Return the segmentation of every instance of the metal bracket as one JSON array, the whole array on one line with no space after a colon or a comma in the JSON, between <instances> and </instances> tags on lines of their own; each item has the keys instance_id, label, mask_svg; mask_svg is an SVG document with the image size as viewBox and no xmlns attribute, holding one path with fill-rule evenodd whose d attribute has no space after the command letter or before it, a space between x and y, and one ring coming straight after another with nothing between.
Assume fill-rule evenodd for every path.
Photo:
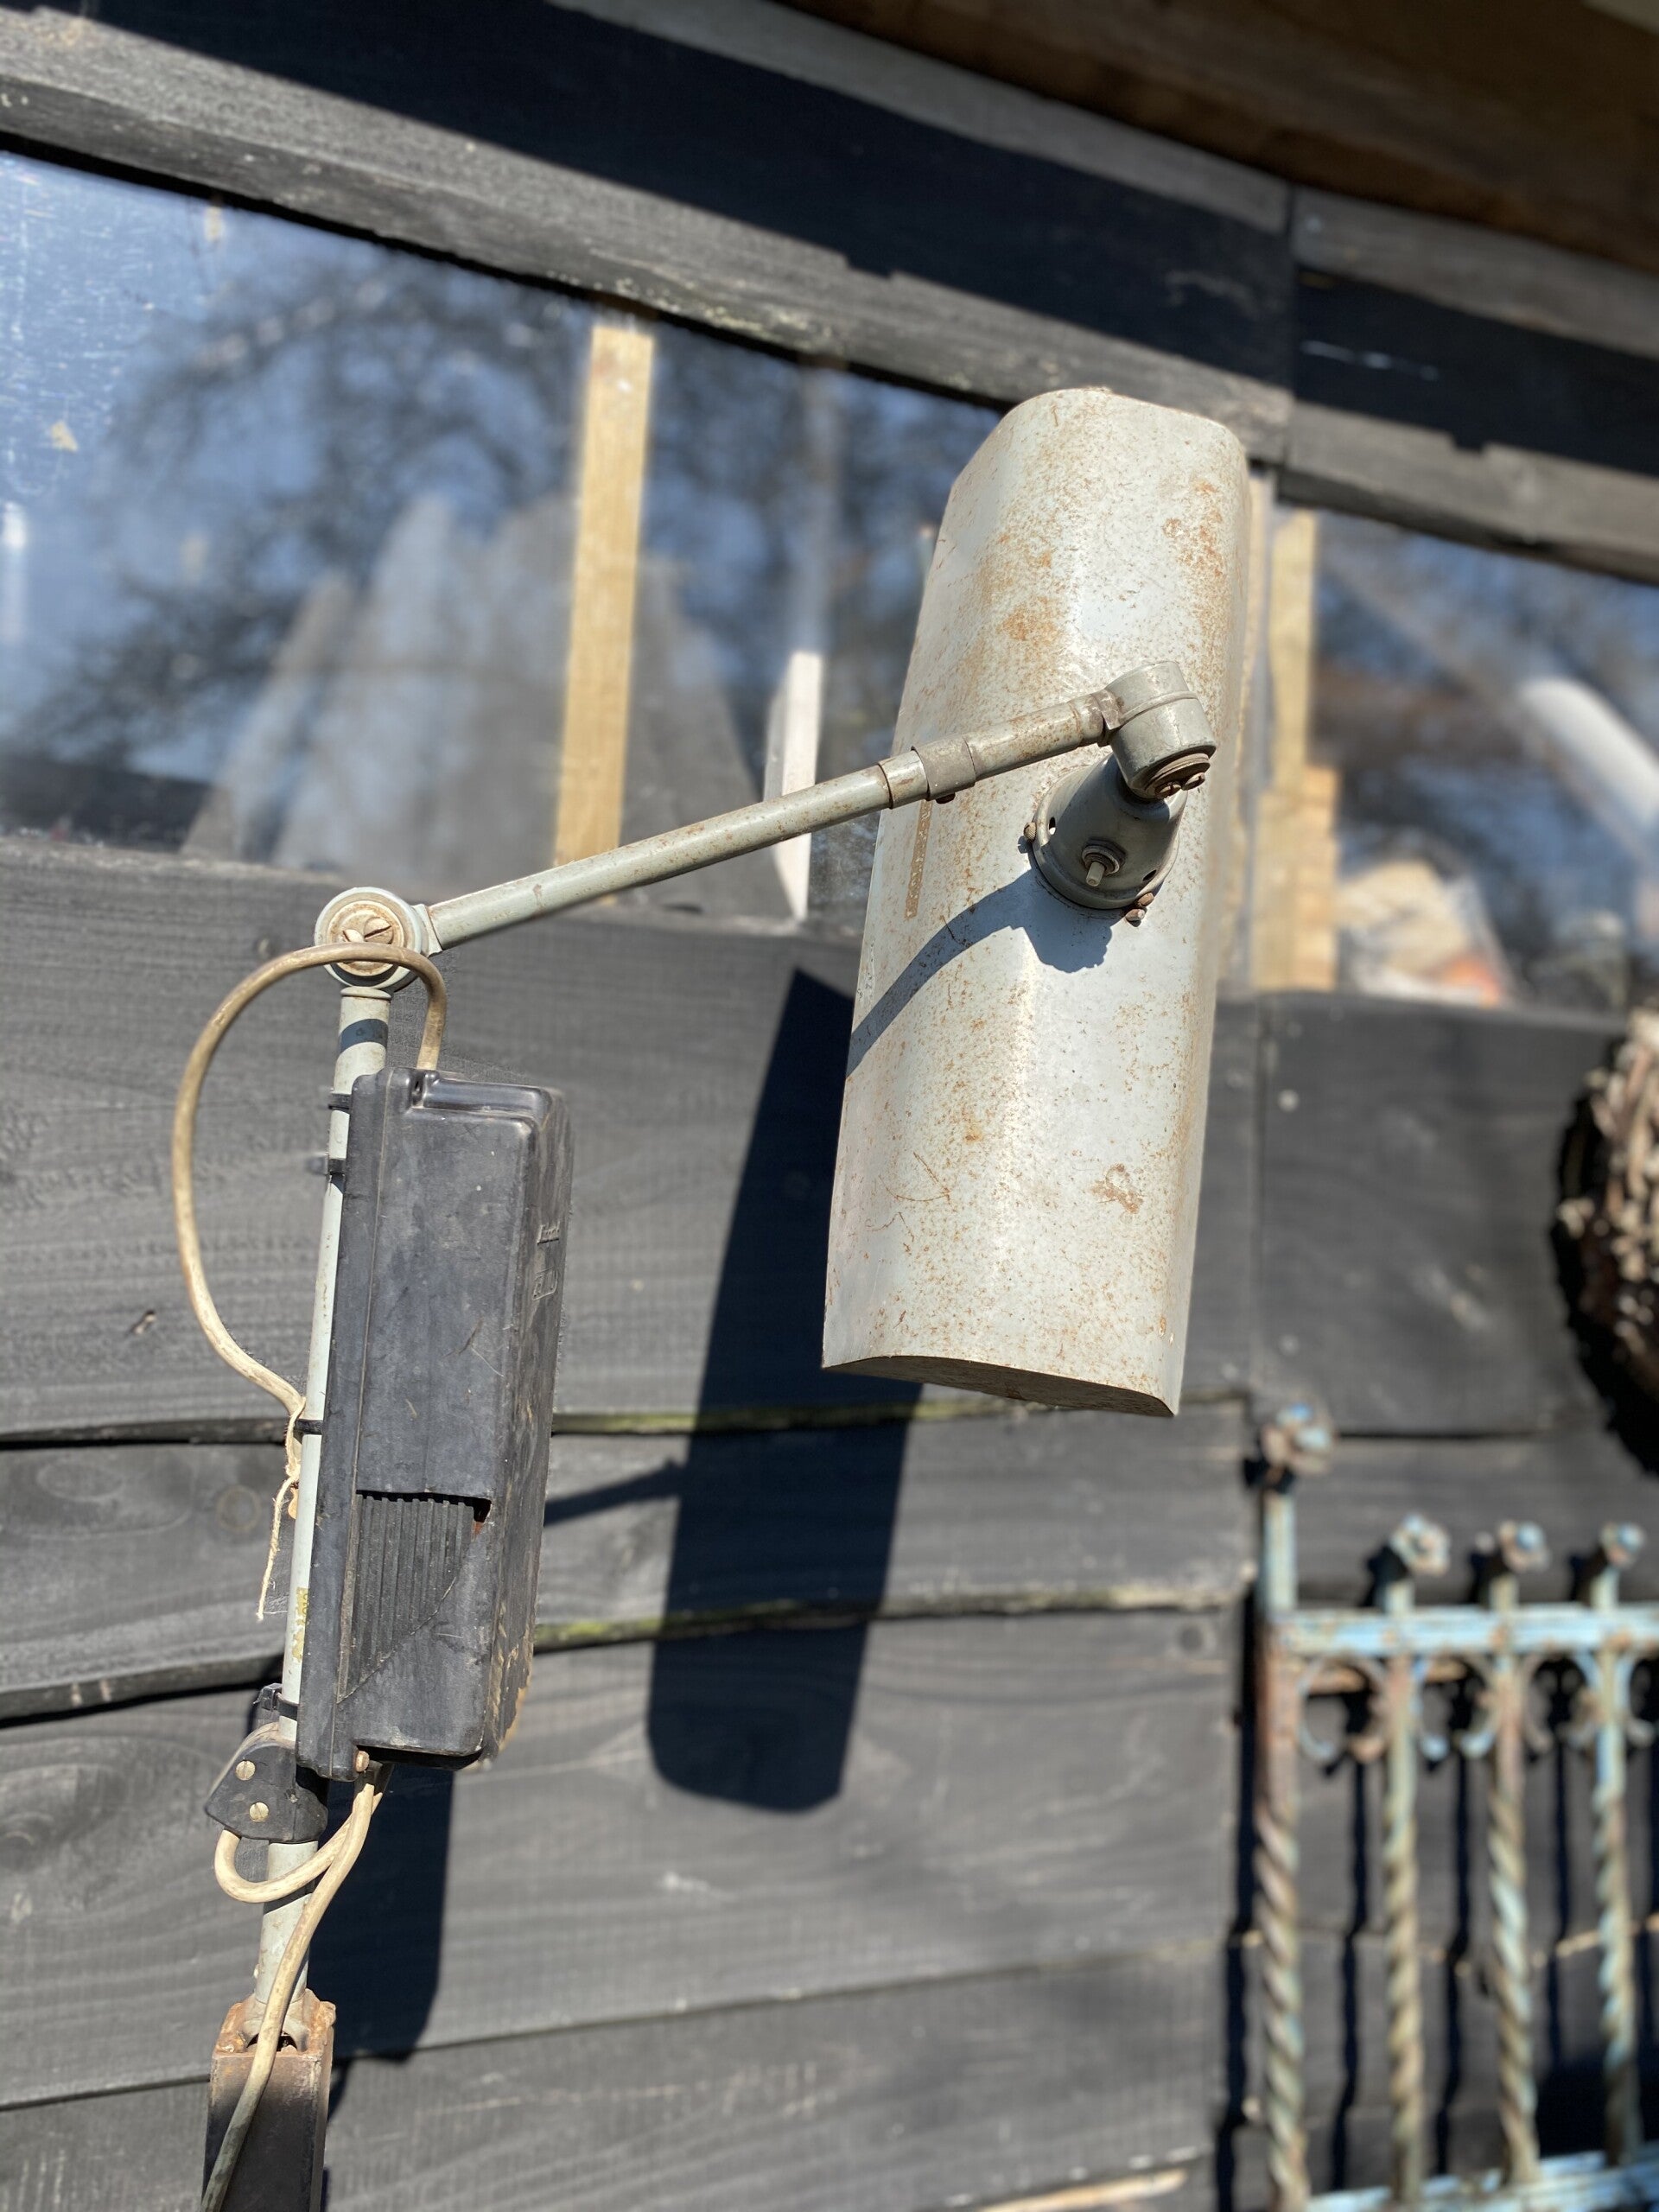
<instances>
[{"instance_id":1,"label":"metal bracket","mask_svg":"<svg viewBox=\"0 0 1659 2212\"><path fill-rule=\"evenodd\" d=\"M1168 871L1185 797L1179 791L1173 800L1136 801L1115 758L1109 758L1073 772L1043 797L1026 831L1032 861L1049 887L1073 904L1103 912L1116 912L1137 925Z\"/></svg>"},{"instance_id":2,"label":"metal bracket","mask_svg":"<svg viewBox=\"0 0 1659 2212\"><path fill-rule=\"evenodd\" d=\"M224 2212L319 2212L325 2176L325 2137L332 2078L335 2008L306 1990L292 2004L271 2073L224 2201ZM210 2173L251 2067L258 2020L251 1999L231 2008L212 2056L204 2177Z\"/></svg>"},{"instance_id":3,"label":"metal bracket","mask_svg":"<svg viewBox=\"0 0 1659 2212\"><path fill-rule=\"evenodd\" d=\"M1051 889L1077 906L1122 915L1138 925L1168 871L1187 794L1202 785L1217 747L1203 708L1174 662L1152 664L1115 680L1109 757L1074 768L1044 796L1025 830L1032 861Z\"/></svg>"},{"instance_id":4,"label":"metal bracket","mask_svg":"<svg viewBox=\"0 0 1659 2212\"><path fill-rule=\"evenodd\" d=\"M205 1804L208 1816L242 1839L288 1844L317 1841L324 1833L327 1818L327 1783L297 1763L294 1721L280 1712L278 1687L273 1683L260 1690L255 1726L217 1778Z\"/></svg>"},{"instance_id":5,"label":"metal bracket","mask_svg":"<svg viewBox=\"0 0 1659 2212\"><path fill-rule=\"evenodd\" d=\"M429 925L422 919L425 911L378 887L357 887L334 895L322 908L315 927L314 942L322 945L340 938L362 942L368 952L384 952L406 946L429 953L435 947ZM399 990L413 980L413 971L381 960L354 961L330 965L329 971L342 985Z\"/></svg>"}]
</instances>

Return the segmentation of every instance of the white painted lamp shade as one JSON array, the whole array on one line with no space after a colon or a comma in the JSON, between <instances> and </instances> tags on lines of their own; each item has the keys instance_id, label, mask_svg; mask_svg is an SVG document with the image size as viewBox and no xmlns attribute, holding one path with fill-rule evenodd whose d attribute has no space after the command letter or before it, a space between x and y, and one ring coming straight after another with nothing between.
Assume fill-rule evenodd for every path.
<instances>
[{"instance_id":1,"label":"white painted lamp shade","mask_svg":"<svg viewBox=\"0 0 1659 2212\"><path fill-rule=\"evenodd\" d=\"M1024 850L1023 830L1062 765L1005 775L955 798L882 817L869 896L832 1209L824 1339L825 1366L955 1385L1042 1402L1170 1414L1178 1410L1187 1324L1244 656L1250 499L1243 452L1230 431L1205 419L1090 389L1047 393L1014 410L975 455L953 487L931 566L898 723L897 747L994 723L1096 688L1149 661L1179 660L1207 712L1220 747L1208 784L1188 802L1171 872L1141 927L1071 905L1041 882Z\"/></svg>"}]
</instances>

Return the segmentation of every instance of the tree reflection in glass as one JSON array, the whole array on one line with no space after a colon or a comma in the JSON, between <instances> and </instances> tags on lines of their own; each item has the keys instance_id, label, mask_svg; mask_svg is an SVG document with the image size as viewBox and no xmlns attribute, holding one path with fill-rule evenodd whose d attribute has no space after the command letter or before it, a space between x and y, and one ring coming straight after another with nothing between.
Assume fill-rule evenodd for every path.
<instances>
[{"instance_id":1,"label":"tree reflection in glass","mask_svg":"<svg viewBox=\"0 0 1659 2212\"><path fill-rule=\"evenodd\" d=\"M0 821L6 828L322 869L432 896L544 865L551 856L569 648L576 460L594 307L401 250L10 155L0 158L0 264L8 302L0 524ZM879 756L889 743L931 536L952 479L994 419L988 411L658 325L633 633L622 834L636 836L752 798L768 779L830 773ZM709 911L785 917L801 909L805 873L765 855L639 897ZM856 925L871 840L857 829L822 842L812 861L812 908L823 918Z\"/></svg>"}]
</instances>

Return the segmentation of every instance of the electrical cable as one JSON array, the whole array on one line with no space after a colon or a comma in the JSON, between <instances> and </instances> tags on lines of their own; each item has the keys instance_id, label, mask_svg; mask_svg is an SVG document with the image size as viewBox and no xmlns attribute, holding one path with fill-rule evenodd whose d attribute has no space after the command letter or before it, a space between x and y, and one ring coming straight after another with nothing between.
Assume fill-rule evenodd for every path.
<instances>
[{"instance_id":1,"label":"electrical cable","mask_svg":"<svg viewBox=\"0 0 1659 2212\"><path fill-rule=\"evenodd\" d=\"M200 2200L200 2212L221 2212L243 2147L274 2067L289 2010L308 1953L324 1914L361 1852L372 1815L384 1793L376 1770L358 1786L350 1814L333 1845L335 1851L303 1909L278 1962L254 2045L252 2062L216 2155Z\"/></svg>"},{"instance_id":2,"label":"electrical cable","mask_svg":"<svg viewBox=\"0 0 1659 2212\"><path fill-rule=\"evenodd\" d=\"M288 976L319 966L340 963L345 956L355 955L360 965L363 948L359 943L339 943L301 948L274 958L243 979L221 1002L196 1039L187 1061L175 1104L171 1141L171 1173L175 1234L187 1289L195 1318L215 1352L232 1369L277 1400L288 1414L288 1446L290 1465L298 1459L295 1425L304 1411L303 1393L244 1351L224 1324L207 1283L201 1256L194 1191L194 1128L201 1091L214 1055L234 1021L259 995ZM442 975L429 957L399 946L395 962L419 975L428 991L428 1008L415 1067L426 1071L435 1068L447 1014L447 992Z\"/></svg>"},{"instance_id":3,"label":"electrical cable","mask_svg":"<svg viewBox=\"0 0 1659 2212\"><path fill-rule=\"evenodd\" d=\"M320 966L363 964L364 947L357 941L302 947L269 961L241 981L222 1001L191 1048L175 1103L170 1148L175 1225L180 1259L192 1310L209 1344L228 1366L277 1400L286 1411L284 1480L275 1505L273 1527L278 1526L283 1496L298 1484L298 1423L306 1408L303 1392L250 1355L232 1335L219 1313L205 1276L194 1190L195 1125L204 1083L219 1047L235 1020L257 997L286 976ZM201 2196L201 2212L220 2212L244 2145L276 2061L287 2015L316 1929L359 1854L382 1793L376 1769L359 1785L350 1813L337 1835L292 1873L261 1883L247 1883L234 1872L235 1836L224 1834L215 1853L215 1876L227 1894L250 1903L275 1904L315 1883L283 1950L269 1992L250 2068ZM433 961L411 949L398 947L388 972L405 969L421 976L429 1001L415 1067L427 1072L435 1068L447 1014L447 987Z\"/></svg>"},{"instance_id":4,"label":"electrical cable","mask_svg":"<svg viewBox=\"0 0 1659 2212\"><path fill-rule=\"evenodd\" d=\"M336 1835L302 1864L281 1876L254 1881L239 1875L235 1869L236 1850L243 1838L228 1830L221 1834L214 1853L214 1874L220 1888L233 1901L263 1906L283 1901L315 1883L340 1853L348 1830L343 1826Z\"/></svg>"}]
</instances>

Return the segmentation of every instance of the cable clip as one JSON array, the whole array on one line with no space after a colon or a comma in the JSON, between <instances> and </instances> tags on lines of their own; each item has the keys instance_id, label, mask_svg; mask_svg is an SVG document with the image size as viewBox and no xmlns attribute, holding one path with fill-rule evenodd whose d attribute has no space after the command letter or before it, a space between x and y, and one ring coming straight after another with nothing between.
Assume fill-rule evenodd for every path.
<instances>
[{"instance_id":1,"label":"cable clip","mask_svg":"<svg viewBox=\"0 0 1659 2212\"><path fill-rule=\"evenodd\" d=\"M289 1844L317 1841L323 1834L327 1818L327 1783L297 1763L292 1719L282 1714L278 1685L270 1683L259 1691L255 1726L216 1780L204 1806L208 1816L239 1839Z\"/></svg>"}]
</instances>

